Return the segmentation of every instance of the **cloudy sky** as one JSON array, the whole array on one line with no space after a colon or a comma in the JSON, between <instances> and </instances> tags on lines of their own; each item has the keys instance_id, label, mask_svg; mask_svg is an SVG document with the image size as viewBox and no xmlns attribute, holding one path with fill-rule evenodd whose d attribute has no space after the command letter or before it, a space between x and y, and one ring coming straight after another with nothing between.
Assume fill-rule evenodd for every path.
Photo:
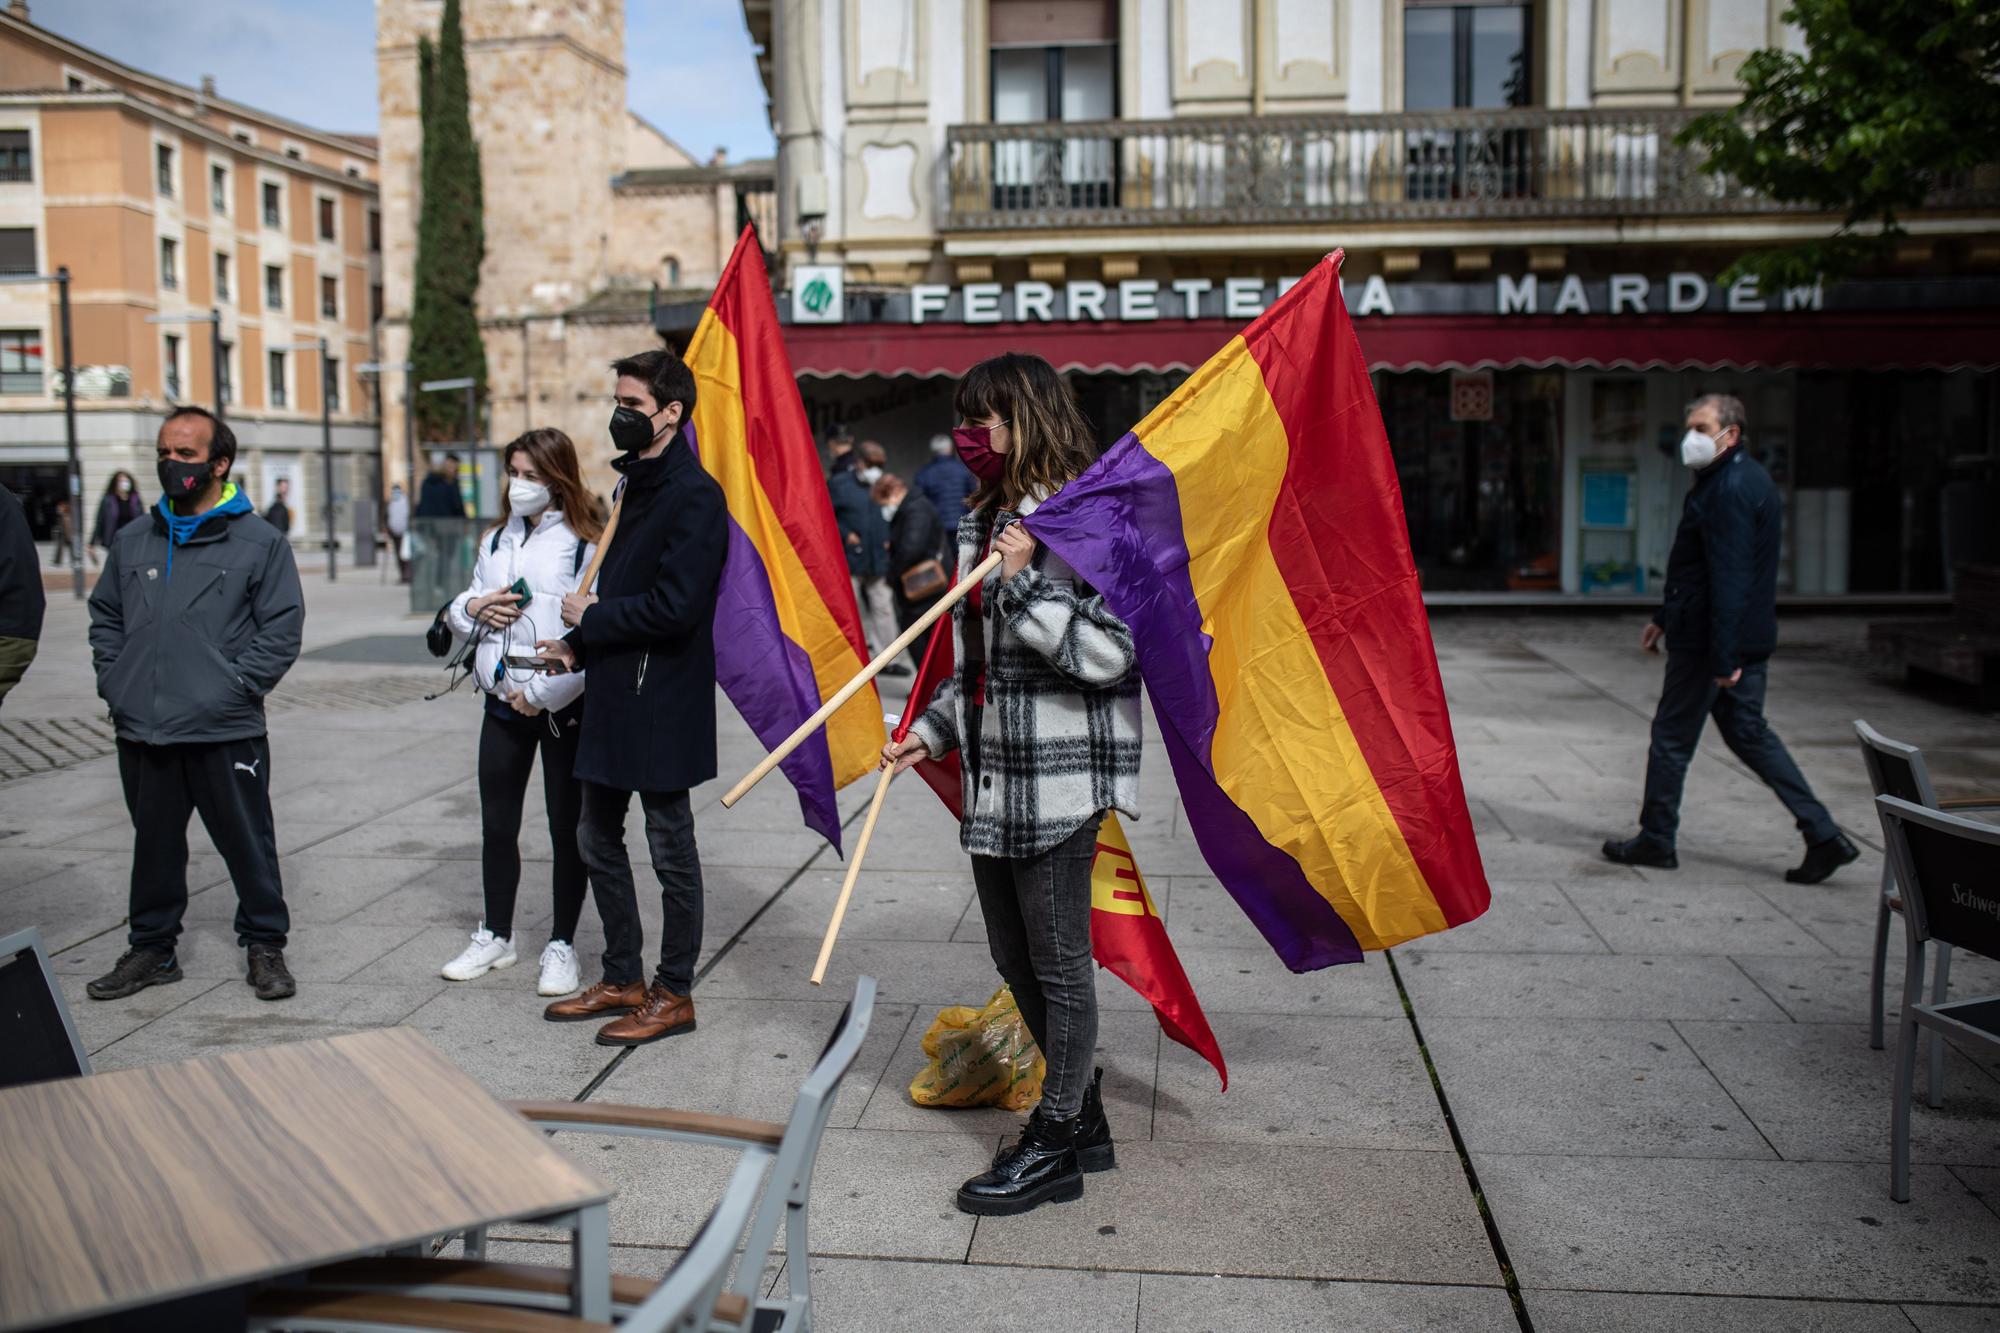
<instances>
[{"instance_id":1,"label":"cloudy sky","mask_svg":"<svg viewBox=\"0 0 2000 1333\"><path fill-rule=\"evenodd\" d=\"M136 68L192 85L212 73L222 95L322 129L373 133L376 125L372 0L203 0L190 4L164 4L157 0L31 0L32 21ZM627 0L627 60L631 106L702 160L715 146L727 147L733 159L768 155L773 150L764 99L740 5L729 0Z\"/></svg>"}]
</instances>

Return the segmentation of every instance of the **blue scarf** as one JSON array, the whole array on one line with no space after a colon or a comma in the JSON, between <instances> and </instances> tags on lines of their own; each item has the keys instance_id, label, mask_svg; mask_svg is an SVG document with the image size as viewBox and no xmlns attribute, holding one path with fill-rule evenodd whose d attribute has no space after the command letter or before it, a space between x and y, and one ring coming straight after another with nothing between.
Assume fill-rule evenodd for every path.
<instances>
[{"instance_id":1,"label":"blue scarf","mask_svg":"<svg viewBox=\"0 0 2000 1333\"><path fill-rule=\"evenodd\" d=\"M225 483L221 501L213 508L200 514L182 515L175 512L169 499L163 495L157 505L157 511L164 522L169 536L169 545L167 557L167 578L171 578L174 548L190 541L202 525L214 516L253 512L252 506L234 483Z\"/></svg>"}]
</instances>

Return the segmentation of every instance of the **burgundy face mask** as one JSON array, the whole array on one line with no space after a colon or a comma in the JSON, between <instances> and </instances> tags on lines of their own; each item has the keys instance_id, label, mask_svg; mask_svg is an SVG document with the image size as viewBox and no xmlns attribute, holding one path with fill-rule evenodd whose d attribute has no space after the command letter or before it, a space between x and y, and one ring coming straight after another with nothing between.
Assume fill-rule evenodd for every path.
<instances>
[{"instance_id":1,"label":"burgundy face mask","mask_svg":"<svg viewBox=\"0 0 2000 1333\"><path fill-rule=\"evenodd\" d=\"M952 439L959 458L972 473L983 482L996 482L1004 473L1004 455L993 450L990 444L990 426L955 427L952 432Z\"/></svg>"}]
</instances>

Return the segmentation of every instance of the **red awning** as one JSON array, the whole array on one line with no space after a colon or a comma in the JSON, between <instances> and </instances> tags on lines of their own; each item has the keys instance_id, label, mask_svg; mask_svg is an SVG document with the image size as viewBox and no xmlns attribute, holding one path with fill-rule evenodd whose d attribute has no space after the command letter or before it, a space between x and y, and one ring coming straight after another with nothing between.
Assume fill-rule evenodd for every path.
<instances>
[{"instance_id":1,"label":"red awning","mask_svg":"<svg viewBox=\"0 0 2000 1333\"><path fill-rule=\"evenodd\" d=\"M1603 369L1823 369L1856 370L2000 368L2000 312L1898 310L1749 315L1549 316L1374 316L1353 321L1371 368L1388 370L1547 367ZM1221 320L1146 322L787 326L784 336L797 374L837 377L959 375L979 360L1010 350L1034 351L1062 370L1093 372L1192 370L1210 358L1242 326Z\"/></svg>"}]
</instances>

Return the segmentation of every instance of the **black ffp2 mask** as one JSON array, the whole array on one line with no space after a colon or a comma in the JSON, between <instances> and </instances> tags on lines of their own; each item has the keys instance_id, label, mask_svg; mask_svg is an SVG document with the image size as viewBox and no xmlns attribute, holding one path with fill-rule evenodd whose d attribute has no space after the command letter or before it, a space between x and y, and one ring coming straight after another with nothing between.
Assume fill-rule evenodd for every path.
<instances>
[{"instance_id":1,"label":"black ffp2 mask","mask_svg":"<svg viewBox=\"0 0 2000 1333\"><path fill-rule=\"evenodd\" d=\"M189 462L172 459L161 459L156 467L163 494L170 500L178 502L192 501L205 491L212 477L211 462Z\"/></svg>"},{"instance_id":2,"label":"black ffp2 mask","mask_svg":"<svg viewBox=\"0 0 2000 1333\"><path fill-rule=\"evenodd\" d=\"M623 453L638 453L650 447L657 435L650 416L622 405L615 408L610 421L609 430L614 445Z\"/></svg>"}]
</instances>

